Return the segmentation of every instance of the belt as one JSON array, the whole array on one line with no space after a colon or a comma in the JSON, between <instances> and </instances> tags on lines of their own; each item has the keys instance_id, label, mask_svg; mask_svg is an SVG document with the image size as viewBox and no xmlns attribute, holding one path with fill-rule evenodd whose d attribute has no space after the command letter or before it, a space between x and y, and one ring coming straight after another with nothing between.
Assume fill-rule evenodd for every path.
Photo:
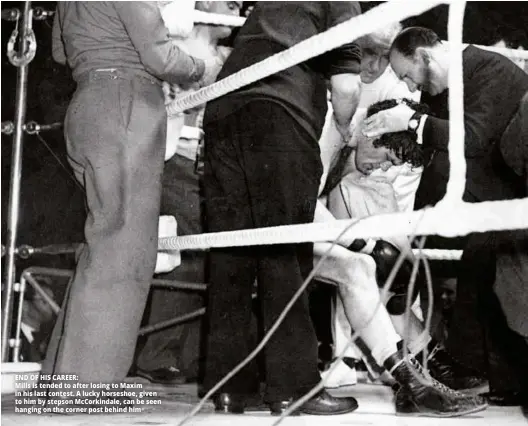
<instances>
[{"instance_id":1,"label":"belt","mask_svg":"<svg viewBox=\"0 0 528 426\"><path fill-rule=\"evenodd\" d=\"M149 82L150 83L162 86L162 81L144 71L140 70L125 68L100 68L98 69L91 70L82 74L77 78L77 82L82 82L91 80L91 79L103 76L107 76L110 78L115 79L120 78L125 79L140 78Z\"/></svg>"}]
</instances>

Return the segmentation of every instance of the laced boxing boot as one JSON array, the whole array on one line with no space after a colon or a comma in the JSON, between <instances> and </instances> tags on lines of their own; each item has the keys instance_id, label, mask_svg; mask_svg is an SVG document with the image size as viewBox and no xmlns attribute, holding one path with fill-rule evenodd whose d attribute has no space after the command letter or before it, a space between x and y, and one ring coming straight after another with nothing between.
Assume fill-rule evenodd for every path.
<instances>
[{"instance_id":1,"label":"laced boxing boot","mask_svg":"<svg viewBox=\"0 0 528 426\"><path fill-rule=\"evenodd\" d=\"M433 339L428 346L427 367L431 376L437 380L453 389L460 390L468 390L485 387L487 381L482 377L480 377L478 373L470 368L465 366L452 357L441 344L437 342ZM415 356L420 363L423 359L422 354Z\"/></svg>"},{"instance_id":2,"label":"laced boxing boot","mask_svg":"<svg viewBox=\"0 0 528 426\"><path fill-rule=\"evenodd\" d=\"M432 377L428 377L420 364L414 357L410 356L405 360L401 351L398 351L385 361L384 366L392 375L400 386L396 389L395 401L397 414L417 416L438 417L457 417L484 410L487 406L482 397L467 395L449 388Z\"/></svg>"},{"instance_id":3,"label":"laced boxing boot","mask_svg":"<svg viewBox=\"0 0 528 426\"><path fill-rule=\"evenodd\" d=\"M412 262L406 258L402 263L391 285L390 291L394 293L385 306L391 315L402 315L405 311L407 297L407 293L412 272L413 266ZM371 252L366 254L371 254L376 264L376 277L379 287L383 287L401 253L399 249L392 244L384 240L377 240ZM356 239L347 249L358 252L361 251L365 252L366 241L362 239ZM420 288L420 284L423 280L419 270L414 289L413 301L417 296Z\"/></svg>"}]
</instances>

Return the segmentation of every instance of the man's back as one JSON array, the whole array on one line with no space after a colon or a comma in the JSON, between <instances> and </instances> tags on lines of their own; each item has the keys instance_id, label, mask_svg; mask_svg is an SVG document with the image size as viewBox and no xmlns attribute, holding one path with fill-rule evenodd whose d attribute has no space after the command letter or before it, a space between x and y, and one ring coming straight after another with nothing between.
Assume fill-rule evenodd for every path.
<instances>
[{"instance_id":1,"label":"man's back","mask_svg":"<svg viewBox=\"0 0 528 426\"><path fill-rule=\"evenodd\" d=\"M464 98L466 135L465 140L465 148L467 167L467 178L464 200L472 202L515 198L518 194L511 171L507 168L498 150L498 143L508 124L514 115L522 96L528 89L528 75L506 58L501 55L479 49L473 46L468 46L463 55ZM425 169L417 196L416 209L438 202L445 193L448 178L449 163L447 149L437 149L429 166ZM422 101L431 107L433 117L445 120L449 119L448 102L448 91L433 97L423 93ZM441 139L448 142L448 126L433 119L427 120L424 130L424 147L428 147L428 139Z\"/></svg>"},{"instance_id":2,"label":"man's back","mask_svg":"<svg viewBox=\"0 0 528 426\"><path fill-rule=\"evenodd\" d=\"M123 67L140 69L145 70L141 63L138 52L134 47L113 3L113 2L76 2L59 2L57 6L62 25L62 35L66 55L70 65L77 75L87 70L107 67Z\"/></svg>"},{"instance_id":3,"label":"man's back","mask_svg":"<svg viewBox=\"0 0 528 426\"><path fill-rule=\"evenodd\" d=\"M217 79L221 79L287 49L344 21L360 14L360 8L358 2L258 2L255 8L235 39L234 48ZM327 86L325 80L327 68L332 63L331 56L323 55L271 76L227 95L224 100L218 103L210 103L207 108L206 120L213 121L222 117L221 104L226 101L237 104L236 109L253 97L267 98L283 105L303 126L312 136L318 139L322 129L327 108L326 101ZM359 63L360 54L356 47L357 55L351 59Z\"/></svg>"},{"instance_id":4,"label":"man's back","mask_svg":"<svg viewBox=\"0 0 528 426\"><path fill-rule=\"evenodd\" d=\"M64 1L57 4L57 14L54 20L53 33L53 58L60 63L68 63L73 71L73 77L78 81L80 76L94 70L116 68L131 70L135 73L145 73L158 79L174 83L186 83L198 81L204 73L204 63L182 52L168 37L168 31L163 22L157 1L119 2Z\"/></svg>"}]
</instances>

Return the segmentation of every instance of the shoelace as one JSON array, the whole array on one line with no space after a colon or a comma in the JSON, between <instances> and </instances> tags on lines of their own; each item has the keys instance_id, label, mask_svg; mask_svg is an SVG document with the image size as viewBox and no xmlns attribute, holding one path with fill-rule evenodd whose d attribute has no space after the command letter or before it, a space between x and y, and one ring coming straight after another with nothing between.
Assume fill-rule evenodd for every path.
<instances>
[{"instance_id":1,"label":"shoelace","mask_svg":"<svg viewBox=\"0 0 528 426\"><path fill-rule=\"evenodd\" d=\"M409 361L412 367L416 369L422 376L430 379L433 387L441 391L450 395L462 398L470 398L470 396L450 388L442 383L438 381L430 375L426 375L425 371L424 371L423 367L415 357L409 357Z\"/></svg>"}]
</instances>

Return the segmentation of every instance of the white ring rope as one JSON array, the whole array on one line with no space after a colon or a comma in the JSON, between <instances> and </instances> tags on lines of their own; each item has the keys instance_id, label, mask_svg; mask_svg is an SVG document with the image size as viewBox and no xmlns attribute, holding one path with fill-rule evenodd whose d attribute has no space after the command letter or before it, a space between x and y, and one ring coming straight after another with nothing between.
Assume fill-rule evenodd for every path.
<instances>
[{"instance_id":1,"label":"white ring rope","mask_svg":"<svg viewBox=\"0 0 528 426\"><path fill-rule=\"evenodd\" d=\"M363 14L337 25L326 31L303 41L292 47L246 68L215 83L174 101L167 106L168 115L174 115L203 104L249 84L263 79L269 76L327 52L394 22L422 13L443 2L432 0L423 0L419 2L406 2L406 7L402 8L400 3L387 2Z\"/></svg>"},{"instance_id":2,"label":"white ring rope","mask_svg":"<svg viewBox=\"0 0 528 426\"><path fill-rule=\"evenodd\" d=\"M444 200L436 207L426 212L417 233L421 235L439 234L448 237L465 235L469 233L493 230L520 229L528 227L528 220L522 210L528 211L527 199L520 200L469 204L460 201L465 186L465 165L463 136L464 132L463 119L461 33L465 3L453 2L452 6L457 8L456 13L450 12L449 35L453 57L449 77L450 86L457 95L450 98L450 106L454 119L450 121L450 159L452 166L448 188L449 200L456 205L445 206ZM238 88L330 50L349 40L356 39L386 24L412 16L435 6L439 2L432 1L417 3L403 11L398 3L389 2L339 25L323 33L302 42L297 45L188 96L178 99L169 106L169 112L180 111L200 105ZM164 250L206 249L217 247L332 241L343 229L355 221L346 220L331 223L296 225L177 237L159 239L159 249ZM375 216L361 220L351 231L355 238L382 237L400 235L409 235L418 217L418 212ZM459 221L447 220L456 210ZM508 224L502 217L516 217Z\"/></svg>"},{"instance_id":3,"label":"white ring rope","mask_svg":"<svg viewBox=\"0 0 528 426\"><path fill-rule=\"evenodd\" d=\"M196 10L194 10L193 15L194 23L206 24L219 26L240 27L245 24L246 18L242 17L223 14L212 13Z\"/></svg>"},{"instance_id":4,"label":"white ring rope","mask_svg":"<svg viewBox=\"0 0 528 426\"><path fill-rule=\"evenodd\" d=\"M415 257L421 257L425 258L429 260L443 260L456 261L461 259L464 250L453 250L431 249L413 249L412 251Z\"/></svg>"},{"instance_id":5,"label":"white ring rope","mask_svg":"<svg viewBox=\"0 0 528 426\"><path fill-rule=\"evenodd\" d=\"M380 238L415 234L420 235L438 235L448 237L461 236L476 232L522 229L528 228L528 198L521 199L475 203L440 204L431 209L409 212L377 215L357 220L338 220L330 222L251 229L175 237L159 238L158 243L159 250L204 250L209 248L299 243L306 242L322 242L335 241L344 230L353 223L356 223L345 235L349 238Z\"/></svg>"},{"instance_id":6,"label":"white ring rope","mask_svg":"<svg viewBox=\"0 0 528 426\"><path fill-rule=\"evenodd\" d=\"M450 165L449 177L445 196L441 203L453 203L461 200L465 189L466 179L465 140L464 113L463 57L462 40L462 33L466 1L452 1L449 7L448 30L450 61L448 73L448 79L449 95L448 104L450 113L448 153Z\"/></svg>"},{"instance_id":7,"label":"white ring rope","mask_svg":"<svg viewBox=\"0 0 528 426\"><path fill-rule=\"evenodd\" d=\"M245 22L246 18L242 17L237 17L221 14L211 13L199 11L194 11L194 23L218 25L237 27L241 27ZM520 50L508 48L502 48L490 46L476 45L476 47L502 54L502 55L512 59L521 59L528 60L528 50ZM463 45L467 47L467 44Z\"/></svg>"}]
</instances>

